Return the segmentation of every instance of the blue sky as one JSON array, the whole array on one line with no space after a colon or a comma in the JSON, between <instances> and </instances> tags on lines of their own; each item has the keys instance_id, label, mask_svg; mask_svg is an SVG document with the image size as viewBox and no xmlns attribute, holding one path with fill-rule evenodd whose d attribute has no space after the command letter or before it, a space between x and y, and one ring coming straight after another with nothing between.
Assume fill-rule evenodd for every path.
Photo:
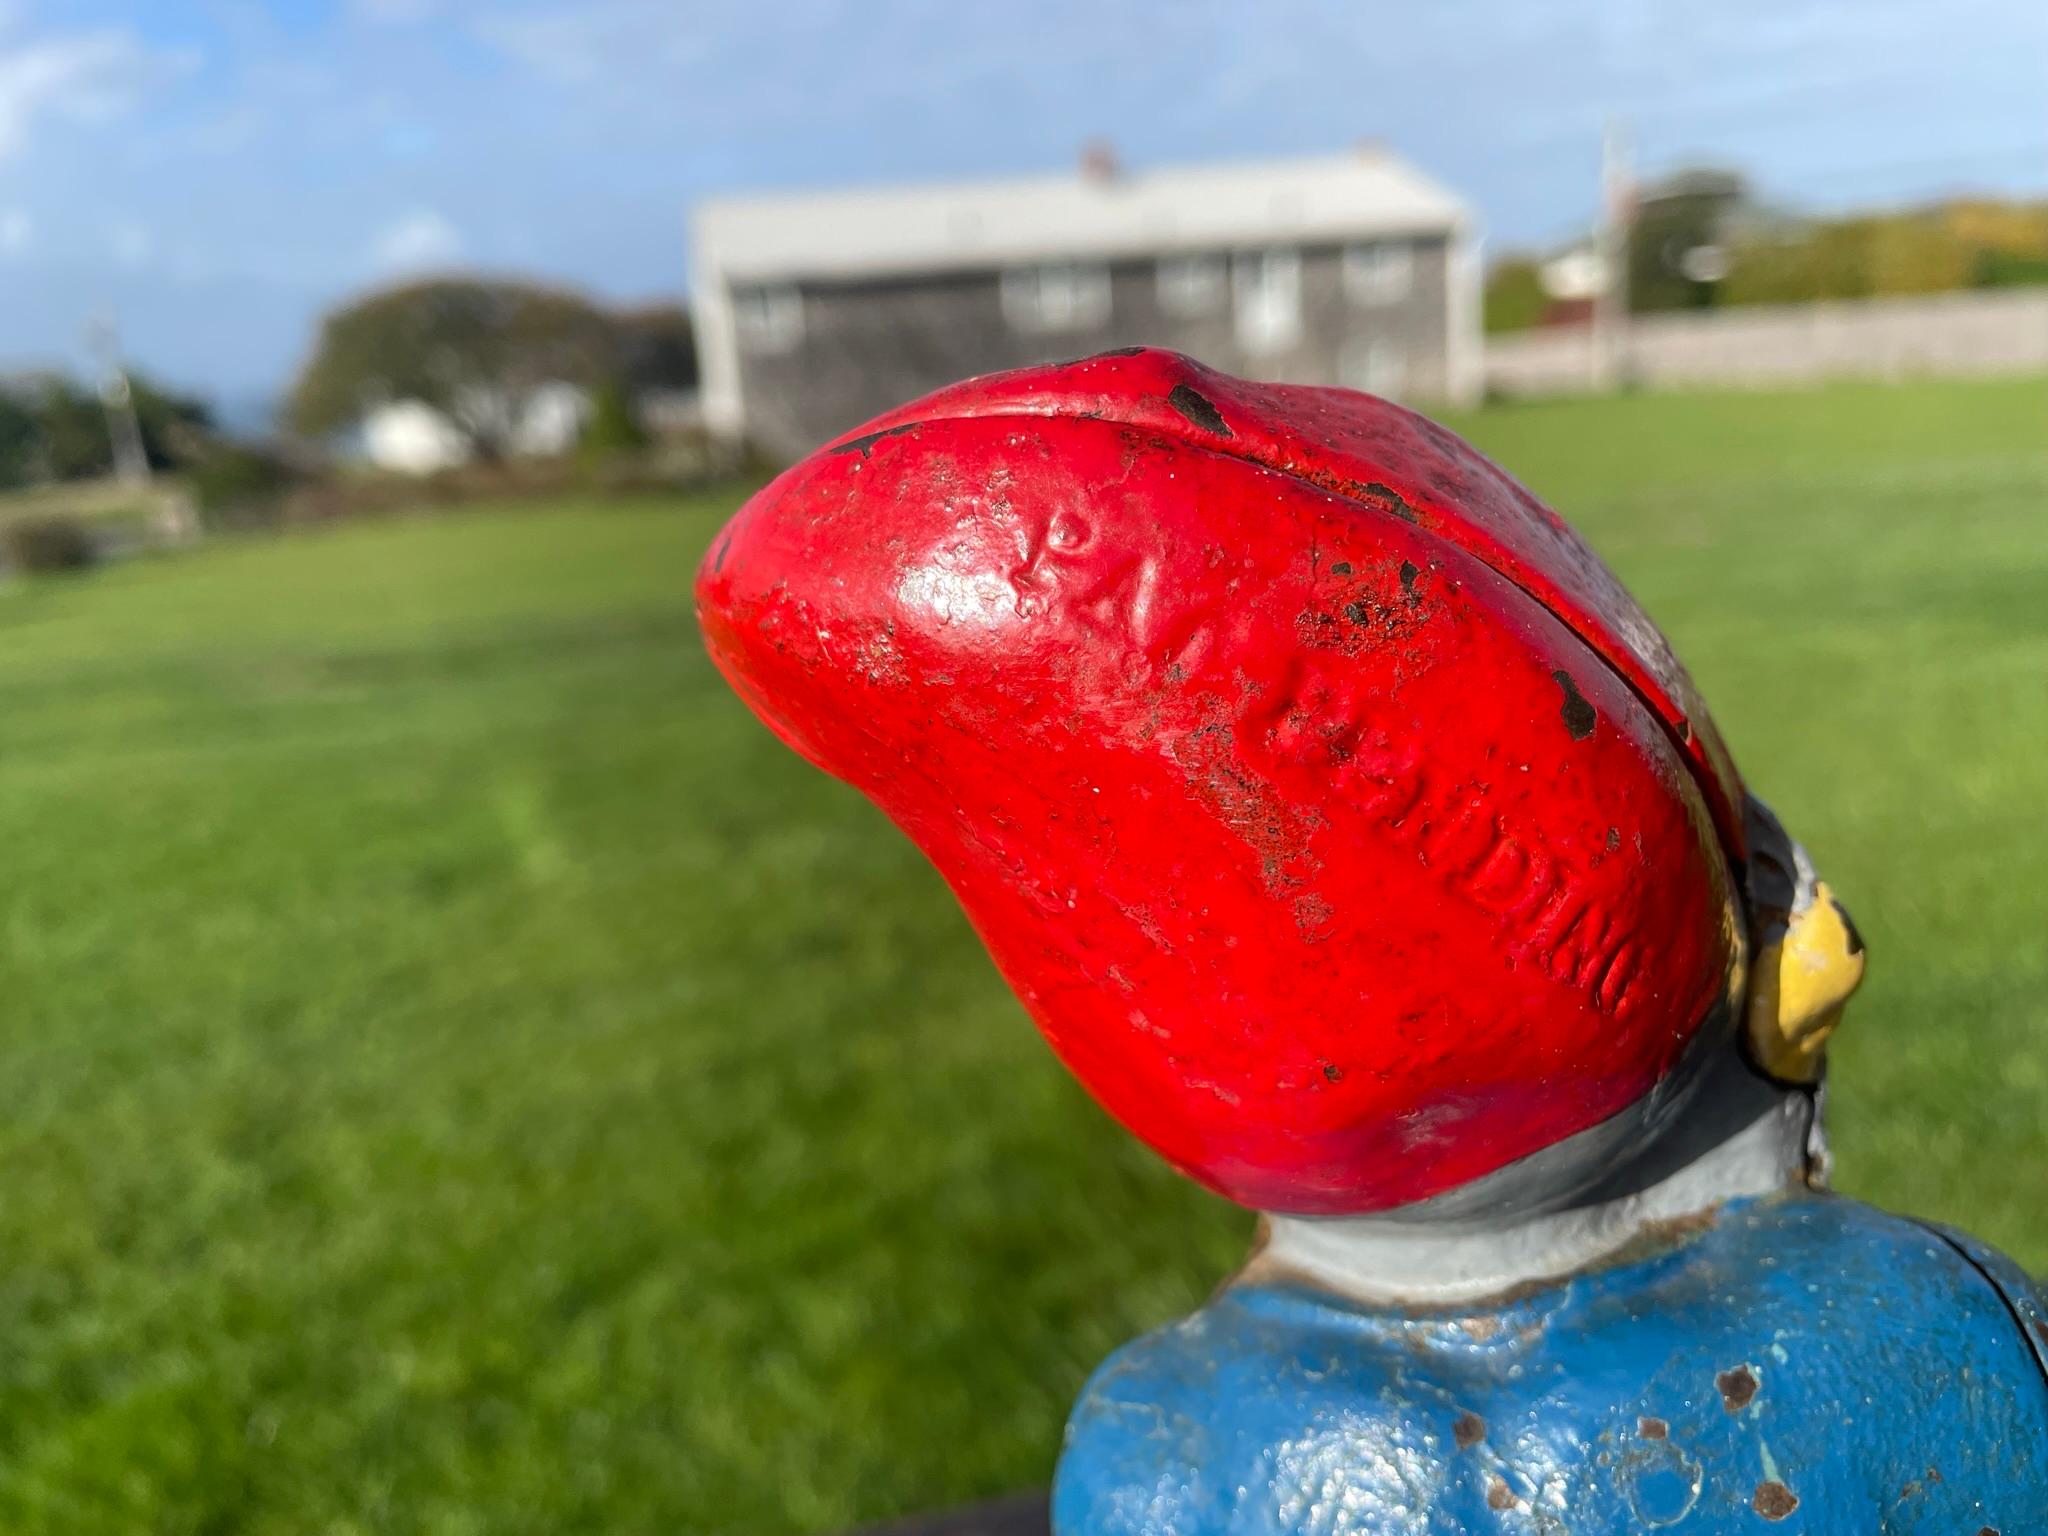
<instances>
[{"instance_id":1,"label":"blue sky","mask_svg":"<svg viewBox=\"0 0 2048 1536\"><path fill-rule=\"evenodd\" d=\"M179 382L245 401L283 384L325 305L394 274L457 263L542 274L621 299L679 295L687 285L683 229L689 202L710 190L1022 172L1066 167L1087 138L1107 137L1130 164L1321 151L1376 137L1415 159L1477 203L1498 246L1569 235L1588 217L1603 118L1622 114L1648 169L1705 158L1744 167L1779 200L1837 206L1894 202L1957 189L2048 190L2048 5L2039 0L1741 0L1692 7L1659 0L1153 0L1033 0L1028 6L953 0L328 0L0 0L0 367L69 361L88 314L110 304L140 363Z\"/></svg>"}]
</instances>

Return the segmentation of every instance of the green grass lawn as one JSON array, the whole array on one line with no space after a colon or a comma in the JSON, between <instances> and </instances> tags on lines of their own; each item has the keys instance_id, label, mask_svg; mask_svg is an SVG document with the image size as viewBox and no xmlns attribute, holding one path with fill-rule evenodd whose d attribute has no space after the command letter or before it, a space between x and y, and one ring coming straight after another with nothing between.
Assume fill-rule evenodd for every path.
<instances>
[{"instance_id":1,"label":"green grass lawn","mask_svg":"<svg viewBox=\"0 0 2048 1536\"><path fill-rule=\"evenodd\" d=\"M1129 1334L1196 1305L1242 1251L1250 1219L1174 1179L1104 1119L1052 1063L932 874L876 813L772 743L719 684L697 646L686 593L694 560L731 503L717 499L443 517L214 548L0 592L0 1528L9 1532L813 1531L1043 1481L1085 1371ZM2048 1253L2048 382L1519 406L1458 423L1582 524L1680 643L1752 780L1815 850L1871 939L1873 975L1841 1038L1834 1106L1845 1188L1972 1226L2039 1268Z\"/></svg>"}]
</instances>

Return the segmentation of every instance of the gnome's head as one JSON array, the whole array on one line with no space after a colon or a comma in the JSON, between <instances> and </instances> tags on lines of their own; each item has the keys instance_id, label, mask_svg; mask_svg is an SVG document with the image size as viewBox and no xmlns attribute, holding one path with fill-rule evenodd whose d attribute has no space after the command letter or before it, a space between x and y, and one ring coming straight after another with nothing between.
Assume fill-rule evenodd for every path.
<instances>
[{"instance_id":1,"label":"gnome's head","mask_svg":"<svg viewBox=\"0 0 2048 1536\"><path fill-rule=\"evenodd\" d=\"M748 704L796 751L874 799L935 863L1054 1050L1113 1114L1178 1168L1244 1205L1298 1215L1379 1213L1458 1190L1600 1126L1611 1150L1653 1137L1712 1062L1736 1051L1759 1077L1806 1084L1861 960L1853 928L1767 813L1749 799L1689 678L1634 600L1567 524L1453 434L1393 404L1346 391L1246 384L1167 352L1140 350L968 381L892 413L786 472L744 506L706 554L697 596L712 655Z\"/></svg>"}]
</instances>

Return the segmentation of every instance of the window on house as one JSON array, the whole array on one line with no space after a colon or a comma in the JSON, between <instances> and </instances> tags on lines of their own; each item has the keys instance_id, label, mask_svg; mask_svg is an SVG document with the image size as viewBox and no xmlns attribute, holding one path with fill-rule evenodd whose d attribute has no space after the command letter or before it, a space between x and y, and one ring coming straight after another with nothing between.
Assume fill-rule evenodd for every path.
<instances>
[{"instance_id":1,"label":"window on house","mask_svg":"<svg viewBox=\"0 0 2048 1536\"><path fill-rule=\"evenodd\" d=\"M1248 353L1265 354L1283 351L1299 343L1302 334L1301 271L1299 252L1284 247L1238 254L1231 265L1236 340Z\"/></svg>"},{"instance_id":2,"label":"window on house","mask_svg":"<svg viewBox=\"0 0 2048 1536\"><path fill-rule=\"evenodd\" d=\"M1156 280L1157 298L1162 311L1169 315L1184 317L1212 314L1222 309L1228 285L1227 265L1223 256L1210 254L1188 254L1162 258L1158 264Z\"/></svg>"},{"instance_id":3,"label":"window on house","mask_svg":"<svg viewBox=\"0 0 2048 1536\"><path fill-rule=\"evenodd\" d=\"M1398 343L1386 338L1361 339L1347 341L1340 354L1339 363L1340 382L1347 387L1386 397L1398 397L1407 385L1407 361L1405 352Z\"/></svg>"},{"instance_id":4,"label":"window on house","mask_svg":"<svg viewBox=\"0 0 2048 1536\"><path fill-rule=\"evenodd\" d=\"M802 340L804 324L803 296L793 284L737 289L733 296L735 322L741 344L753 353L781 353L792 349Z\"/></svg>"},{"instance_id":5,"label":"window on house","mask_svg":"<svg viewBox=\"0 0 2048 1536\"><path fill-rule=\"evenodd\" d=\"M1413 253L1411 245L1394 242L1377 242L1348 246L1343 253L1343 280L1346 293L1353 303L1369 305L1396 303L1408 295L1413 281Z\"/></svg>"},{"instance_id":6,"label":"window on house","mask_svg":"<svg viewBox=\"0 0 2048 1536\"><path fill-rule=\"evenodd\" d=\"M1110 282L1107 268L1098 264L1061 262L1004 271L1000 285L1003 312L1011 325L1020 330L1035 332L1069 331L1096 327L1107 321L1110 313Z\"/></svg>"}]
</instances>

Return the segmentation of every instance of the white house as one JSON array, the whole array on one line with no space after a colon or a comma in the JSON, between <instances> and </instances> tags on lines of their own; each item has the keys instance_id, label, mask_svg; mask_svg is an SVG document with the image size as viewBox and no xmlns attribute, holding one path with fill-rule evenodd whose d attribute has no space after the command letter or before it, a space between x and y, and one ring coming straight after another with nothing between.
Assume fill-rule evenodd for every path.
<instances>
[{"instance_id":1,"label":"white house","mask_svg":"<svg viewBox=\"0 0 2048 1536\"><path fill-rule=\"evenodd\" d=\"M396 473L426 475L466 464L473 455L467 435L440 409L414 398L383 403L366 413L360 425L363 458L377 468ZM558 381L538 386L513 409L507 440L514 457L554 457L574 449L591 412L590 392L575 384ZM502 402L486 401L486 413L495 415L505 408Z\"/></svg>"},{"instance_id":2,"label":"white house","mask_svg":"<svg viewBox=\"0 0 2048 1536\"><path fill-rule=\"evenodd\" d=\"M720 198L694 210L692 283L706 426L725 437L746 436L778 453L797 454L890 406L962 376L1133 343L1172 345L1229 371L1262 378L1347 385L1420 400L1471 400L1481 388L1479 226L1465 202L1387 150L1369 145L1349 153L1298 159L1124 172L1098 152L1069 174L1015 180Z\"/></svg>"},{"instance_id":3,"label":"white house","mask_svg":"<svg viewBox=\"0 0 2048 1536\"><path fill-rule=\"evenodd\" d=\"M360 425L362 457L374 467L396 473L426 475L465 464L471 456L468 441L461 431L439 410L419 400L398 400L379 405L366 413Z\"/></svg>"}]
</instances>

